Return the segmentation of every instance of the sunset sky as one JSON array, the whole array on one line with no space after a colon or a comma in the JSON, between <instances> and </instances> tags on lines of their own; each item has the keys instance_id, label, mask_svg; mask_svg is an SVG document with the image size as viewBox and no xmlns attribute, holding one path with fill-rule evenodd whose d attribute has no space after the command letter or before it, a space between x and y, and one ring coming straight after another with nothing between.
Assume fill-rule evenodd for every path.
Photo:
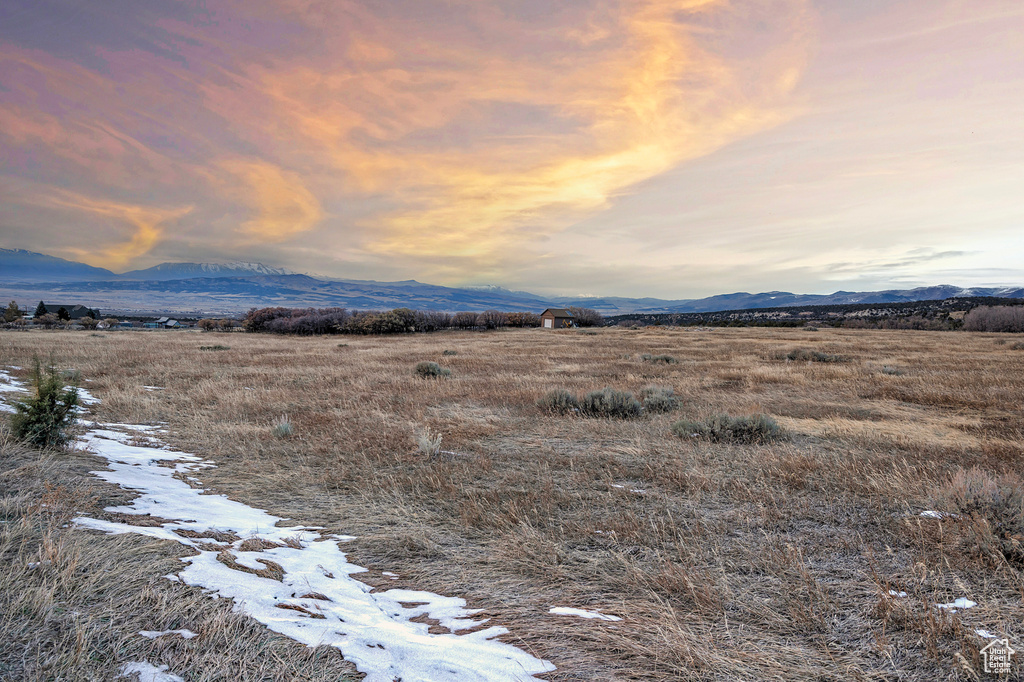
<instances>
[{"instance_id":1,"label":"sunset sky","mask_svg":"<svg viewBox=\"0 0 1024 682\"><path fill-rule=\"evenodd\" d=\"M327 276L462 285L494 284L541 293L688 298L742 290L820 293L939 284L1024 286L1024 3L1017 0L375 0L4 0L0 5L0 247L30 249L120 271L171 261L249 260Z\"/></svg>"}]
</instances>

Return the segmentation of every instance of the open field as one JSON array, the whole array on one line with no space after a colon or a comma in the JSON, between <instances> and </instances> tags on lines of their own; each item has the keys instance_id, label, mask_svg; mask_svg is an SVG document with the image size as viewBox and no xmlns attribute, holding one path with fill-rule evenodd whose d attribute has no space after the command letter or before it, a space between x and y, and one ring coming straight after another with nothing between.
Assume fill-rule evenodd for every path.
<instances>
[{"instance_id":1,"label":"open field","mask_svg":"<svg viewBox=\"0 0 1024 682\"><path fill-rule=\"evenodd\" d=\"M904 331L660 328L574 331L513 330L376 337L294 337L198 332L0 332L0 368L29 366L34 354L79 374L100 403L92 409L98 421L165 425L169 444L217 463L200 475L205 487L281 517L359 538L343 546L353 562L369 569L360 579L377 587L421 589L463 598L511 632L502 639L555 664L550 680L983 679L980 629L1024 646L1024 352L1011 335ZM117 663L144 654L187 679L334 679L351 669L332 648L309 649L268 631L195 589L163 579L186 551L169 541L105 535L66 526L76 512L113 519L101 509L133 496L86 474L102 464L85 453L43 457L0 437L0 521L0 679L107 679ZM647 386L672 387L681 404L675 412L622 420L545 413L536 400L556 387L578 394L607 386L638 393ZM715 443L671 434L676 419L761 413L773 416L791 437L771 444ZM186 641L145 640L132 634L149 626L191 628L202 636ZM622 617L615 622L552 615L552 606L578 607ZM420 378L412 367L431 360L452 371L447 378ZM796 348L838 356L839 362L786 361ZM416 444L424 432L442 435L441 455L429 457ZM962 598L978 604L955 612L935 606ZM286 414L292 435L275 435L274 426ZM674 363L646 363L642 355L672 355ZM41 556L62 570L37 571Z\"/></svg>"}]
</instances>

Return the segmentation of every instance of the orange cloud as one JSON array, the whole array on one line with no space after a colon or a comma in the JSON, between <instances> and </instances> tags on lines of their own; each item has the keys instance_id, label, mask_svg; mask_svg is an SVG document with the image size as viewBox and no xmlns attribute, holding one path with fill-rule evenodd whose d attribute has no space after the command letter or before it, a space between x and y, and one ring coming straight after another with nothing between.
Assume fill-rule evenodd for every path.
<instances>
[{"instance_id":1,"label":"orange cloud","mask_svg":"<svg viewBox=\"0 0 1024 682\"><path fill-rule=\"evenodd\" d=\"M741 137L784 121L789 114L779 103L798 81L808 54L808 1L782 0L766 11L723 0L627 0L616 13L593 19L581 35L579 27L563 28L557 51L533 57L527 44L519 54L485 46L452 45L403 32L415 26L373 24L331 65L285 61L246 69L232 87L209 88L210 105L237 119L241 110L258 112L253 131L273 138L276 151L340 173L346 192L382 194L398 207L364 224L366 250L381 254L479 257L498 254L536 235L555 232L646 180ZM542 111L558 132L540 126L529 135L461 134L461 127L511 105ZM733 25L774 23L772 44L757 54L730 56L715 49ZM484 29L496 35L521 29L480 10ZM352 27L344 23L332 29L344 37ZM442 142L448 134L456 136L448 149Z\"/></svg>"},{"instance_id":2,"label":"orange cloud","mask_svg":"<svg viewBox=\"0 0 1024 682\"><path fill-rule=\"evenodd\" d=\"M811 0L605 0L550 4L550 15L532 19L490 2L424 0L421 10L408 14L382 3L309 0L211 0L210 12L226 20L213 26L173 26L181 61L142 51L104 52L104 73L32 51L0 48L0 134L42 162L45 153L61 160L57 178L69 161L89 171L88 184L151 193L159 186L218 217L208 223L223 241L280 243L312 231L341 230L370 257L393 256L439 263L522 259L527 250L654 176L789 117L784 100L801 78L810 42ZM66 194L63 206L135 227L134 236L89 257L114 264L148 252L161 238L162 224L181 215L139 205L104 203ZM344 222L326 213L323 206L353 206L360 218ZM242 35L227 18L240 14L253 20ZM728 42L745 31L758 37L748 45ZM261 46L260 26L273 26L272 36Z\"/></svg>"},{"instance_id":3,"label":"orange cloud","mask_svg":"<svg viewBox=\"0 0 1024 682\"><path fill-rule=\"evenodd\" d=\"M256 211L256 216L241 225L240 230L260 242L282 242L297 234L312 229L323 219L324 215L320 202L305 186L298 174L286 171L268 162L232 160L220 162L219 166L230 173L243 184L232 191Z\"/></svg>"},{"instance_id":4,"label":"orange cloud","mask_svg":"<svg viewBox=\"0 0 1024 682\"><path fill-rule=\"evenodd\" d=\"M70 248L66 249L88 263L109 268L119 268L130 263L135 259L149 252L162 238L164 224L183 217L194 209L190 206L173 209L161 209L105 200L98 200L70 192L63 192L42 202L48 205L72 211L79 215L109 220L134 230L128 239L105 245L99 244L93 249Z\"/></svg>"}]
</instances>

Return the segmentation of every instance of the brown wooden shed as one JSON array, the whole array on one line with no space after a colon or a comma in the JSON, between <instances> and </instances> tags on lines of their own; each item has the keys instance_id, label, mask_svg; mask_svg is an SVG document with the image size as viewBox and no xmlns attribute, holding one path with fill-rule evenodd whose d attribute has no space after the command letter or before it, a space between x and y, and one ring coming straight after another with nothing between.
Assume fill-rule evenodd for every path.
<instances>
[{"instance_id":1,"label":"brown wooden shed","mask_svg":"<svg viewBox=\"0 0 1024 682\"><path fill-rule=\"evenodd\" d=\"M548 308L540 315L542 328L554 329L567 328L576 326L572 313L565 309L554 309Z\"/></svg>"}]
</instances>

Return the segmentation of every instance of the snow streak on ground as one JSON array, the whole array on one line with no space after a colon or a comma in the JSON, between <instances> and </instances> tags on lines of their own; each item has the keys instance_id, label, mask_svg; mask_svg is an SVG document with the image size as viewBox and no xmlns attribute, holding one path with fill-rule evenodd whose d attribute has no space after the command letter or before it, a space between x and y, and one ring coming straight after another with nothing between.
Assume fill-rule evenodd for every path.
<instances>
[{"instance_id":1,"label":"snow streak on ground","mask_svg":"<svg viewBox=\"0 0 1024 682\"><path fill-rule=\"evenodd\" d=\"M140 526L84 517L75 520L78 526L110 533L134 533L177 542L199 552L181 559L186 568L167 578L209 590L212 596L233 599L237 608L272 629L306 645L334 645L370 682L501 681L535 680L534 675L555 669L551 663L495 638L508 632L504 627L483 627L487 619L475 620L464 600L406 588L378 591L351 576L366 570L349 562L338 544L352 538L319 533L317 528L281 525L284 519L218 495L205 493L195 475L212 464L190 454L172 451L154 437L155 427L92 424L79 444L107 460L109 470L92 472L102 479L141 494L128 505L106 509L112 512L156 517L166 522L159 526ZM146 664L127 664L122 672L152 675L143 679L181 679ZM446 632L432 635L428 624L413 619L435 620ZM2 374L0 385L11 382L10 376Z\"/></svg>"},{"instance_id":2,"label":"snow streak on ground","mask_svg":"<svg viewBox=\"0 0 1024 682\"><path fill-rule=\"evenodd\" d=\"M587 619L596 619L608 621L621 621L620 617L604 614L597 612L574 608L566 607L553 607L548 612L557 615L561 615L581 617Z\"/></svg>"},{"instance_id":3,"label":"snow streak on ground","mask_svg":"<svg viewBox=\"0 0 1024 682\"><path fill-rule=\"evenodd\" d=\"M149 639L153 639L164 636L176 634L187 640L198 636L198 634L187 629L179 629L175 630L153 631L140 631L138 634Z\"/></svg>"},{"instance_id":4,"label":"snow streak on ground","mask_svg":"<svg viewBox=\"0 0 1024 682\"><path fill-rule=\"evenodd\" d=\"M940 604L936 604L936 607L940 609L949 610L954 613L955 613L957 609L968 609L977 606L977 603L966 598L961 597L949 603Z\"/></svg>"},{"instance_id":5,"label":"snow streak on ground","mask_svg":"<svg viewBox=\"0 0 1024 682\"><path fill-rule=\"evenodd\" d=\"M184 682L182 677L166 672L168 669L168 665L155 666L147 662L134 662L122 665L119 670L121 678L130 677L137 675L138 682Z\"/></svg>"}]
</instances>

